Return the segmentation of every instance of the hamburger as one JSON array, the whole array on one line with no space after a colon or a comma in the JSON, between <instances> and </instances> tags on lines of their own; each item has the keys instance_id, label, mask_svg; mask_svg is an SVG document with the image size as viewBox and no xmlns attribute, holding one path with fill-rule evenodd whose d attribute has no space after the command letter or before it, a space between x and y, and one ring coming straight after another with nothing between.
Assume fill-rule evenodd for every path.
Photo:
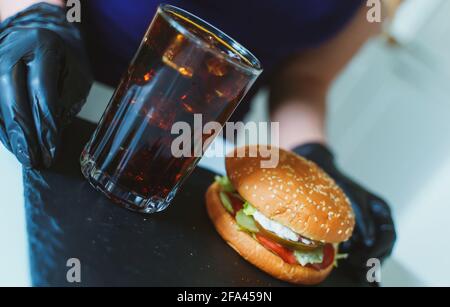
<instances>
[{"instance_id":1,"label":"hamburger","mask_svg":"<svg viewBox=\"0 0 450 307\"><path fill-rule=\"evenodd\" d=\"M271 152L277 155L278 162L275 168L263 168L261 162L266 159L257 146L248 146L234 151L225 158L227 177L216 177L216 182L211 185L206 194L206 205L208 214L221 237L237 252L245 259L260 269L278 279L297 284L312 285L322 282L330 273L338 260L347 256L338 254L339 244L351 238L355 223L355 217L349 200L333 179L314 163L288 151L272 147ZM239 157L238 150L246 154ZM250 152L257 152L252 157Z\"/></svg>"}]
</instances>

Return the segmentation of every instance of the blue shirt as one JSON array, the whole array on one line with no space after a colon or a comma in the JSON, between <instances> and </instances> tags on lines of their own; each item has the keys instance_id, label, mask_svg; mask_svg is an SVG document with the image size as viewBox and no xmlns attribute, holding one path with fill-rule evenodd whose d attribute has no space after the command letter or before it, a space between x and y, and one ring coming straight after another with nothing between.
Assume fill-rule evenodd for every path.
<instances>
[{"instance_id":1,"label":"blue shirt","mask_svg":"<svg viewBox=\"0 0 450 307\"><path fill-rule=\"evenodd\" d=\"M319 45L336 34L352 17L364 1L360 0L232 0L225 1L211 0L168 0L163 2L175 5L192 13L214 25L236 40L251 51L261 62L265 70L260 80L264 81L274 68L288 56L303 49ZM83 20L88 38L88 43L95 72L97 79L115 86L137 49L147 28L156 12L157 7L161 1L153 0L90 0L83 3L87 20Z\"/></svg>"}]
</instances>

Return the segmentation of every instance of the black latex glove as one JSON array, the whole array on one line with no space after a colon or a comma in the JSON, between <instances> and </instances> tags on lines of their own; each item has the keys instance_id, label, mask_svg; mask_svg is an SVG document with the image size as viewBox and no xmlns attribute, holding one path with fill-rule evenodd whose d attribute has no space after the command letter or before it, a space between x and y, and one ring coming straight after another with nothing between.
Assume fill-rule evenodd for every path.
<instances>
[{"instance_id":1,"label":"black latex glove","mask_svg":"<svg viewBox=\"0 0 450 307\"><path fill-rule=\"evenodd\" d=\"M317 144L308 144L295 148L294 152L308 159L313 161L324 169L336 182L344 191L351 201L356 217L356 226L353 234L350 240L340 245L340 252L350 254L346 260L339 263L340 266L350 266L360 279L365 279L368 270L367 261L371 258L377 258L382 262L385 258L391 254L396 240L396 234L394 224L389 206L385 201L365 189L348 178L338 170L335 164L333 154L324 146Z\"/></svg>"},{"instance_id":2,"label":"black latex glove","mask_svg":"<svg viewBox=\"0 0 450 307\"><path fill-rule=\"evenodd\" d=\"M63 8L44 3L40 3L30 7L0 24L0 140L17 158L25 167L37 167L41 166L50 167L56 156L62 127L70 121L80 110L85 101L92 83L92 79L87 59L80 34L75 24L69 23L66 19L66 14Z\"/></svg>"}]
</instances>

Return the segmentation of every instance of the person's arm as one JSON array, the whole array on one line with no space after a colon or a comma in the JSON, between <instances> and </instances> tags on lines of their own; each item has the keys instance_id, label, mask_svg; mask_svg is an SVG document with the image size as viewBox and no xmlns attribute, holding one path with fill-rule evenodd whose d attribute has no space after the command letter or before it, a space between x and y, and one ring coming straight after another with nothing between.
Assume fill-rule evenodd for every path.
<instances>
[{"instance_id":1,"label":"person's arm","mask_svg":"<svg viewBox=\"0 0 450 307\"><path fill-rule=\"evenodd\" d=\"M325 170L345 192L351 202L356 214L356 226L351 239L340 246L340 252L348 253L349 257L342 263L342 267L347 267L349 272L354 272L358 278L366 279L366 267L368 259L375 258L382 261L392 253L396 238L395 227L389 205L382 199L350 179L341 172L335 164L333 154L326 145L325 121L327 93L333 81L336 77L366 41L372 36L380 32L381 25L376 23L369 23L366 18L367 7L363 7L343 31L329 42L319 48L305 52L294 59L278 76L273 82L271 90L271 102L272 120L280 122L280 146L290 150L315 162Z\"/></svg>"},{"instance_id":2,"label":"person's arm","mask_svg":"<svg viewBox=\"0 0 450 307\"><path fill-rule=\"evenodd\" d=\"M287 149L309 142L326 143L325 127L326 105L326 98L330 87L333 81L368 39L381 31L381 23L369 23L366 18L368 8L363 6L344 30L332 39L320 47L303 52L290 61L279 73L271 85L270 106L273 121L280 122L280 146Z\"/></svg>"},{"instance_id":3,"label":"person's arm","mask_svg":"<svg viewBox=\"0 0 450 307\"><path fill-rule=\"evenodd\" d=\"M62 7L64 4L64 0L12 0L0 0L0 21L12 16L32 5L37 3L44 2Z\"/></svg>"}]
</instances>

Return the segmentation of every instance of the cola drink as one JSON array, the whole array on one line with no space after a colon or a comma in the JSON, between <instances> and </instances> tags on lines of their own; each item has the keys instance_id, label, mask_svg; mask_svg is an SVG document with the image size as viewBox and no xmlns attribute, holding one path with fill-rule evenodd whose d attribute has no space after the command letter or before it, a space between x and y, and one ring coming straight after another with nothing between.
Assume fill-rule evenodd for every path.
<instances>
[{"instance_id":1,"label":"cola drink","mask_svg":"<svg viewBox=\"0 0 450 307\"><path fill-rule=\"evenodd\" d=\"M150 213L165 209L175 195L178 188L196 165L199 159L194 153L195 144L205 141L211 135L195 135L192 129L190 155L175 157L172 151L172 143L178 136L172 132L173 125L178 122L185 122L192 128L195 114L201 114L204 122L215 121L223 125L228 119L262 70L257 59L243 47L215 28L184 10L168 5L162 5L159 9L150 26L137 53L115 92L96 130L81 156L82 172L92 185L116 202L136 211Z\"/></svg>"}]
</instances>

